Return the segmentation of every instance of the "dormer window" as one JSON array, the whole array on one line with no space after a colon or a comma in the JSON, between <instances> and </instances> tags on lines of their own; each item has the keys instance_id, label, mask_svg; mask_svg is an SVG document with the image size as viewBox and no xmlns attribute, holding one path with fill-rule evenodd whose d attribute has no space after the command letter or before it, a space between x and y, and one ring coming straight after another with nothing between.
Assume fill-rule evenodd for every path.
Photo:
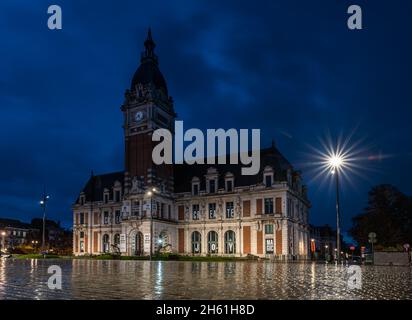
<instances>
[{"instance_id":1,"label":"dormer window","mask_svg":"<svg viewBox=\"0 0 412 320\"><path fill-rule=\"evenodd\" d=\"M109 191L108 189L104 189L103 200L106 205L109 201Z\"/></svg>"},{"instance_id":2,"label":"dormer window","mask_svg":"<svg viewBox=\"0 0 412 320\"><path fill-rule=\"evenodd\" d=\"M83 195L81 195L79 199L79 201L80 205L84 205L85 203L85 196Z\"/></svg>"},{"instance_id":3,"label":"dormer window","mask_svg":"<svg viewBox=\"0 0 412 320\"><path fill-rule=\"evenodd\" d=\"M272 176L270 175L266 175L265 178L265 185L267 188L272 186Z\"/></svg>"},{"instance_id":4,"label":"dormer window","mask_svg":"<svg viewBox=\"0 0 412 320\"><path fill-rule=\"evenodd\" d=\"M263 174L264 180L263 182L266 188L271 188L274 180L274 173L272 167L268 166L264 168Z\"/></svg>"},{"instance_id":5,"label":"dormer window","mask_svg":"<svg viewBox=\"0 0 412 320\"><path fill-rule=\"evenodd\" d=\"M120 202L121 195L120 190L115 190L114 194L115 202Z\"/></svg>"},{"instance_id":6,"label":"dormer window","mask_svg":"<svg viewBox=\"0 0 412 320\"><path fill-rule=\"evenodd\" d=\"M214 179L210 180L209 181L209 193L215 193L216 191L216 180Z\"/></svg>"},{"instance_id":7,"label":"dormer window","mask_svg":"<svg viewBox=\"0 0 412 320\"><path fill-rule=\"evenodd\" d=\"M228 180L227 182L226 180L226 191L228 192L232 192L233 190L233 182L232 180Z\"/></svg>"},{"instance_id":8,"label":"dormer window","mask_svg":"<svg viewBox=\"0 0 412 320\"><path fill-rule=\"evenodd\" d=\"M195 177L192 180L192 195L199 195L200 183L199 178Z\"/></svg>"},{"instance_id":9,"label":"dormer window","mask_svg":"<svg viewBox=\"0 0 412 320\"><path fill-rule=\"evenodd\" d=\"M234 187L234 177L232 173L227 173L225 177L225 188L226 192L232 192Z\"/></svg>"},{"instance_id":10,"label":"dormer window","mask_svg":"<svg viewBox=\"0 0 412 320\"><path fill-rule=\"evenodd\" d=\"M216 169L217 168L212 167L207 170L206 181L206 188L208 193L216 193L218 188L218 173Z\"/></svg>"},{"instance_id":11,"label":"dormer window","mask_svg":"<svg viewBox=\"0 0 412 320\"><path fill-rule=\"evenodd\" d=\"M287 179L289 186L292 186L292 178L291 169L288 169L287 172Z\"/></svg>"}]
</instances>

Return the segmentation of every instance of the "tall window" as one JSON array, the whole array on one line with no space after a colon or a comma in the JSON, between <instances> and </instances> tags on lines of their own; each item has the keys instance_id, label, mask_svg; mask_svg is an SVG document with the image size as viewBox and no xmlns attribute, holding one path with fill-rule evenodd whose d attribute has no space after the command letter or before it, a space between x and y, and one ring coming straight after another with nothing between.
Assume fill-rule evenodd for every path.
<instances>
[{"instance_id":1,"label":"tall window","mask_svg":"<svg viewBox=\"0 0 412 320\"><path fill-rule=\"evenodd\" d=\"M272 234L274 233L274 229L273 224L266 224L265 227L265 234Z\"/></svg>"},{"instance_id":2,"label":"tall window","mask_svg":"<svg viewBox=\"0 0 412 320\"><path fill-rule=\"evenodd\" d=\"M120 224L121 213L120 210L116 210L115 215L115 222L116 224Z\"/></svg>"},{"instance_id":3,"label":"tall window","mask_svg":"<svg viewBox=\"0 0 412 320\"><path fill-rule=\"evenodd\" d=\"M215 179L211 179L210 181L209 179L209 192L211 193L215 193L216 191L216 181Z\"/></svg>"},{"instance_id":4,"label":"tall window","mask_svg":"<svg viewBox=\"0 0 412 320\"><path fill-rule=\"evenodd\" d=\"M192 234L192 252L193 254L197 254L201 253L201 235L198 231L194 231Z\"/></svg>"},{"instance_id":5,"label":"tall window","mask_svg":"<svg viewBox=\"0 0 412 320\"><path fill-rule=\"evenodd\" d=\"M105 211L104 214L103 218L104 216L104 220L103 222L104 224L108 224L109 222L109 212Z\"/></svg>"},{"instance_id":6,"label":"tall window","mask_svg":"<svg viewBox=\"0 0 412 320\"><path fill-rule=\"evenodd\" d=\"M133 204L133 208L132 215L136 216L140 216L140 201L134 201Z\"/></svg>"},{"instance_id":7,"label":"tall window","mask_svg":"<svg viewBox=\"0 0 412 320\"><path fill-rule=\"evenodd\" d=\"M217 232L213 231L210 231L208 234L208 253L212 253L213 254L218 253L218 236Z\"/></svg>"},{"instance_id":8,"label":"tall window","mask_svg":"<svg viewBox=\"0 0 412 320\"><path fill-rule=\"evenodd\" d=\"M236 245L235 232L231 230L230 230L225 233L225 253L228 254L234 254L236 251Z\"/></svg>"},{"instance_id":9,"label":"tall window","mask_svg":"<svg viewBox=\"0 0 412 320\"><path fill-rule=\"evenodd\" d=\"M269 214L273 213L273 198L265 198L264 201L265 209L264 209L265 214Z\"/></svg>"},{"instance_id":10,"label":"tall window","mask_svg":"<svg viewBox=\"0 0 412 320\"><path fill-rule=\"evenodd\" d=\"M234 218L234 203L232 202L226 202L226 218Z\"/></svg>"},{"instance_id":11,"label":"tall window","mask_svg":"<svg viewBox=\"0 0 412 320\"><path fill-rule=\"evenodd\" d=\"M109 252L110 248L109 241L109 236L110 235L106 234L104 235L103 236L102 242L103 246L103 252L105 253Z\"/></svg>"},{"instance_id":12,"label":"tall window","mask_svg":"<svg viewBox=\"0 0 412 320\"><path fill-rule=\"evenodd\" d=\"M84 214L85 213L80 213L79 216L80 224L84 224L85 223Z\"/></svg>"},{"instance_id":13,"label":"tall window","mask_svg":"<svg viewBox=\"0 0 412 320\"><path fill-rule=\"evenodd\" d=\"M192 216L193 220L199 220L199 204L194 204L192 207Z\"/></svg>"},{"instance_id":14,"label":"tall window","mask_svg":"<svg viewBox=\"0 0 412 320\"><path fill-rule=\"evenodd\" d=\"M109 195L108 194L104 194L104 203L107 204L109 200Z\"/></svg>"},{"instance_id":15,"label":"tall window","mask_svg":"<svg viewBox=\"0 0 412 320\"><path fill-rule=\"evenodd\" d=\"M216 217L216 203L209 203L209 219L215 219Z\"/></svg>"},{"instance_id":16,"label":"tall window","mask_svg":"<svg viewBox=\"0 0 412 320\"><path fill-rule=\"evenodd\" d=\"M114 245L118 247L119 249L120 243L120 234L115 234L114 237Z\"/></svg>"}]
</instances>

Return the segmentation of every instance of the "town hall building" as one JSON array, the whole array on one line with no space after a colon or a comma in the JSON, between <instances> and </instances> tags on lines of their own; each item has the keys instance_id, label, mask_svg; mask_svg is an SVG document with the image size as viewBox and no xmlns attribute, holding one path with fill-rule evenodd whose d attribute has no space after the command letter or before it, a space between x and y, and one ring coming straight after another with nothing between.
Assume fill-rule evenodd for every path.
<instances>
[{"instance_id":1,"label":"town hall building","mask_svg":"<svg viewBox=\"0 0 412 320\"><path fill-rule=\"evenodd\" d=\"M188 255L257 256L283 260L296 259L306 259L308 255L309 239L308 211L310 206L306 188L302 183L301 173L295 169L273 144L267 148L260 150L260 172L255 175L242 175L240 164L193 164L155 165L152 160L152 151L158 142L152 142L152 135L155 129L165 128L173 132L176 115L173 100L169 95L165 79L159 69L158 59L154 51L155 45L149 30L139 66L132 79L130 89L126 90L124 102L121 107L124 118L123 125L125 149L125 166L123 171L99 175L92 175L79 194L73 207L73 250L75 255L98 255L106 253L120 254L128 256L141 255L153 255L166 252Z\"/></svg>"}]
</instances>

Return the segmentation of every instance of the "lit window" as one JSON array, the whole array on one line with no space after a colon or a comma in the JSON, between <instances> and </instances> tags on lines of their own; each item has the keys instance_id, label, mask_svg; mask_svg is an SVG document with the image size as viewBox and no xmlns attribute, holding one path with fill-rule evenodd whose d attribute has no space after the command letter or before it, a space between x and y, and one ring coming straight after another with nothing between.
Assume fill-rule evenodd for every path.
<instances>
[{"instance_id":1,"label":"lit window","mask_svg":"<svg viewBox=\"0 0 412 320\"><path fill-rule=\"evenodd\" d=\"M194 204L192 207L192 216L193 220L199 220L199 206L198 204Z\"/></svg>"},{"instance_id":2,"label":"lit window","mask_svg":"<svg viewBox=\"0 0 412 320\"><path fill-rule=\"evenodd\" d=\"M217 232L213 231L210 231L208 234L208 253L212 253L213 254L218 253L218 236Z\"/></svg>"},{"instance_id":3,"label":"lit window","mask_svg":"<svg viewBox=\"0 0 412 320\"><path fill-rule=\"evenodd\" d=\"M236 251L235 232L231 230L230 230L225 233L225 253L228 254L234 254Z\"/></svg>"},{"instance_id":4,"label":"lit window","mask_svg":"<svg viewBox=\"0 0 412 320\"><path fill-rule=\"evenodd\" d=\"M234 218L234 206L233 202L226 202L226 218Z\"/></svg>"},{"instance_id":5,"label":"lit window","mask_svg":"<svg viewBox=\"0 0 412 320\"><path fill-rule=\"evenodd\" d=\"M215 219L216 217L216 203L209 203L209 219Z\"/></svg>"},{"instance_id":6,"label":"lit window","mask_svg":"<svg viewBox=\"0 0 412 320\"><path fill-rule=\"evenodd\" d=\"M120 210L116 210L115 215L115 222L116 224L120 224L120 219L121 217Z\"/></svg>"},{"instance_id":7,"label":"lit window","mask_svg":"<svg viewBox=\"0 0 412 320\"><path fill-rule=\"evenodd\" d=\"M201 253L201 235L198 231L194 231L192 234L192 252L193 254L197 254Z\"/></svg>"}]
</instances>

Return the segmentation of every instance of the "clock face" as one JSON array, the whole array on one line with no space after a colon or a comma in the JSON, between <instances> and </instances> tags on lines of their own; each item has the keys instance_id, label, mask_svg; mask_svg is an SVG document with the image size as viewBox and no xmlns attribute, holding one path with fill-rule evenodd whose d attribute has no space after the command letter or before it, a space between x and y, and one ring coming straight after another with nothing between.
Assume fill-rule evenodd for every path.
<instances>
[{"instance_id":1,"label":"clock face","mask_svg":"<svg viewBox=\"0 0 412 320\"><path fill-rule=\"evenodd\" d=\"M140 122L142 119L143 121L144 115L142 111L139 111L135 113L134 118L136 122Z\"/></svg>"}]
</instances>

